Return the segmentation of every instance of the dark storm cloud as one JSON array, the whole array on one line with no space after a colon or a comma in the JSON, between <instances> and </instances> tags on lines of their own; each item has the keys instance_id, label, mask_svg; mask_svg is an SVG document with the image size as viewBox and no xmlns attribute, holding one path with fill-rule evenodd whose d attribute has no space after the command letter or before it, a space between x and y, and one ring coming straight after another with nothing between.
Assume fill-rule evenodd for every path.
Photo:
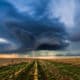
<instances>
[{"instance_id":1,"label":"dark storm cloud","mask_svg":"<svg viewBox=\"0 0 80 80\"><path fill-rule=\"evenodd\" d=\"M1 0L0 3L0 13L1 11L0 16L1 25L0 30L0 36L1 34L0 38L2 42L3 40L3 43L0 43L0 52L4 52L6 51L11 52L16 51L20 52L22 51L33 50L40 49L39 47L42 45L41 49L45 49L45 44L47 47L47 49L54 49L52 50L64 49L68 44L69 43L68 36L67 32L65 28L65 25L61 22L60 21L58 17L54 17L53 19L49 19L48 17L48 13L46 13L47 11L47 6L49 3L49 1L47 0L47 1L45 0L39 3L39 5L38 5L37 1L33 3L32 0L29 0L32 2L27 3L26 8L28 8L26 12L21 12L17 7L15 8L13 4L8 2L7 0ZM28 6L31 6L32 4L33 8ZM1 31L4 30L5 30L5 32ZM9 47L6 47L7 46ZM2 51L1 50L2 48Z\"/></svg>"}]
</instances>

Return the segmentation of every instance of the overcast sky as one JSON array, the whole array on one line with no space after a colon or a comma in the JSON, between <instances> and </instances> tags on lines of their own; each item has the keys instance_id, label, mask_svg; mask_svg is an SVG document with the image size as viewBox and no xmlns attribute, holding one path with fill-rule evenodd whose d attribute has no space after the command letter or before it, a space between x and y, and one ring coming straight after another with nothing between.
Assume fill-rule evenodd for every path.
<instances>
[{"instance_id":1,"label":"overcast sky","mask_svg":"<svg viewBox=\"0 0 80 80\"><path fill-rule=\"evenodd\" d=\"M40 45L44 44L48 44L47 47L47 49L58 50L79 50L80 48L80 13L80 1L78 0L25 0L0 0L0 52L16 52L16 51L20 52L24 52L28 50L28 49L32 50L39 49L45 49L44 47L47 45L41 46Z\"/></svg>"}]
</instances>

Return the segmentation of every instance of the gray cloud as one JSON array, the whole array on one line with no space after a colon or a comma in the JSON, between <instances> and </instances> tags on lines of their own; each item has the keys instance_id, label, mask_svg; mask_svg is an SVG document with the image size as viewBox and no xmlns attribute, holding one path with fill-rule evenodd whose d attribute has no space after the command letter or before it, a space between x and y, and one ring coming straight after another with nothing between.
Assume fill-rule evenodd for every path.
<instances>
[{"instance_id":1,"label":"gray cloud","mask_svg":"<svg viewBox=\"0 0 80 80\"><path fill-rule=\"evenodd\" d=\"M47 6L49 3L49 2L44 0L44 1L39 4L39 7L37 4L39 3L32 3L34 7L34 9L30 8L30 12L25 12L23 13L19 11L17 7L15 9L14 5L8 2L6 1L8 0L2 0L4 1L0 1L1 6L0 8L0 12L2 12L0 15L2 15L2 13L4 13L4 17L0 16L0 19L2 24L0 28L1 36L7 40L8 39L9 39L8 41L12 42L8 44L7 45L3 44L0 44L3 46L0 46L3 50L3 51L7 51L9 50L10 52L13 51L15 52L16 51L20 52L23 51L34 50L38 49L40 45L44 44L48 46L47 49L49 49L50 46L51 48L51 49L56 50L63 49L67 46L68 46L69 43L67 42L69 41L68 38L68 34L65 27L65 24L61 22L59 17L53 17L53 19L48 18L48 13L45 13L48 11ZM11 44L14 43L17 48L14 51L13 47L15 47ZM35 14L33 14L29 15L31 11L35 11ZM2 26L3 28L4 26L3 30L5 30L6 34L5 32L3 36ZM29 3L27 3L27 7L28 5L30 6L32 1ZM6 49L4 48L8 45L10 46ZM43 4L43 7L41 3L45 4L44 6ZM42 48L43 49L45 49L43 45ZM11 46L11 50L10 48Z\"/></svg>"}]
</instances>

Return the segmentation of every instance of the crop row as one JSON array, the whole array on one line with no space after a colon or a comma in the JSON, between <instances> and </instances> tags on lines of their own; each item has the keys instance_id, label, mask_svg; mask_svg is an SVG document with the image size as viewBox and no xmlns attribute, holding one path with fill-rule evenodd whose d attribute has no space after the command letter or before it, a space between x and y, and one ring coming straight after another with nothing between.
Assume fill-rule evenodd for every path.
<instances>
[{"instance_id":1,"label":"crop row","mask_svg":"<svg viewBox=\"0 0 80 80\"><path fill-rule=\"evenodd\" d=\"M79 66L75 66L71 64L62 63L58 62L46 61L39 61L41 66L42 66L42 68L44 71L47 77L48 78L44 80L80 80L80 67Z\"/></svg>"},{"instance_id":2,"label":"crop row","mask_svg":"<svg viewBox=\"0 0 80 80\"><path fill-rule=\"evenodd\" d=\"M54 61L56 62L45 60L35 60L31 62L25 62L13 65L6 66L4 67L0 67L0 80L80 80L80 67L78 66L77 66L70 64L58 62Z\"/></svg>"},{"instance_id":3,"label":"crop row","mask_svg":"<svg viewBox=\"0 0 80 80\"><path fill-rule=\"evenodd\" d=\"M19 64L11 65L3 67L0 68L0 80L14 80L15 76L29 64L27 63L21 63Z\"/></svg>"}]
</instances>

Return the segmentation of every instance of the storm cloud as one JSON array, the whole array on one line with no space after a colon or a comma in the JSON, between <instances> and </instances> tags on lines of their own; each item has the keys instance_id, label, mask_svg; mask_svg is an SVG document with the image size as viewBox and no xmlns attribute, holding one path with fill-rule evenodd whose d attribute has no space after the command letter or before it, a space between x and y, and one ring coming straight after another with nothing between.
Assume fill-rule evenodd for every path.
<instances>
[{"instance_id":1,"label":"storm cloud","mask_svg":"<svg viewBox=\"0 0 80 80\"><path fill-rule=\"evenodd\" d=\"M35 0L31 1L33 0L26 1L22 0L17 1L15 0L0 0L0 40L4 42L1 42L0 45L0 52L18 52L32 50L58 50L65 49L69 44L68 32L66 30L66 26L67 26L65 22L64 17L61 17L57 14L57 11L55 11L55 7L60 3L56 1L54 1L53 12L52 10L50 11L51 6L50 5L52 1L52 0ZM62 20L60 19L62 18ZM63 19L64 21L62 21Z\"/></svg>"}]
</instances>

